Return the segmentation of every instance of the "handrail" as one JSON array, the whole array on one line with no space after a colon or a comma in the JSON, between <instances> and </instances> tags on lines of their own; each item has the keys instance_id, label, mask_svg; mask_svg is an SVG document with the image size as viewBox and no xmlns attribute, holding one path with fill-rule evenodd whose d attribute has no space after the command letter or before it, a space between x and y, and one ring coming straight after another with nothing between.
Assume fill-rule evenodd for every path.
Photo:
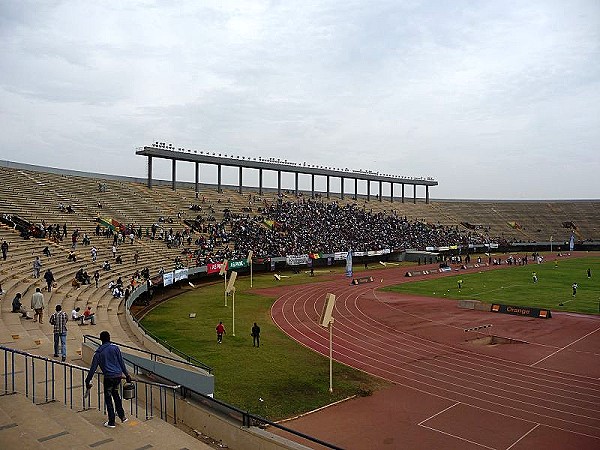
<instances>
[{"instance_id":1,"label":"handrail","mask_svg":"<svg viewBox=\"0 0 600 450\"><path fill-rule=\"evenodd\" d=\"M126 348L149 355L151 361L157 361L159 358L167 360L205 370L209 373L211 373L212 369L211 367L198 361L194 358L190 356L190 358L198 362L184 361L161 354L138 348L124 344L111 341L120 347ZM96 344L100 344L102 342L98 337L87 334L83 335L83 341L84 343L89 340Z\"/></svg>"},{"instance_id":2,"label":"handrail","mask_svg":"<svg viewBox=\"0 0 600 450\"><path fill-rule=\"evenodd\" d=\"M88 391L83 389L89 368L32 354L0 345L0 351L4 352L3 363L4 368L3 379L0 389L5 395L18 392L18 381L15 376L19 357L23 357L25 379L23 389L26 397L31 399L35 403L37 398L46 402L55 401L60 401L71 409L80 405L83 410L91 409L106 410L100 390L100 373L95 373L93 377L97 380L96 387L96 395L92 396ZM135 402L131 402L129 406L129 414L138 417L140 404L139 399L143 396L144 400L143 408L146 420L153 417L153 410L157 406L162 420L169 422L169 413L172 414L173 423L177 424L177 391L182 389L181 385L172 385L142 380L131 380L136 386L136 392L140 392L137 385L143 387L144 394L135 396ZM38 372L43 370L43 381L36 381L36 360L38 364ZM56 394L61 383L64 391L61 400ZM36 389L44 389L42 394L36 395ZM172 399L172 404L167 401L169 392ZM154 402L156 394L161 401ZM80 389L82 393L73 393ZM44 382L44 387L38 386Z\"/></svg>"}]
</instances>

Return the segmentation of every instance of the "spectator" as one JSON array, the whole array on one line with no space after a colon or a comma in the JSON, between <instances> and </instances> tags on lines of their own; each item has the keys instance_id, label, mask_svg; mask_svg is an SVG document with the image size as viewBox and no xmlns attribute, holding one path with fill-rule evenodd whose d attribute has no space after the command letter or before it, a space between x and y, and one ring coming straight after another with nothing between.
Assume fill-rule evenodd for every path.
<instances>
[{"instance_id":1,"label":"spectator","mask_svg":"<svg viewBox=\"0 0 600 450\"><path fill-rule=\"evenodd\" d=\"M73 250L71 250L68 256L68 261L76 262L77 261L77 257Z\"/></svg>"},{"instance_id":2,"label":"spectator","mask_svg":"<svg viewBox=\"0 0 600 450\"><path fill-rule=\"evenodd\" d=\"M35 310L34 317L34 322L37 322L39 317L39 323L42 324L43 322L44 297L39 287L37 287L35 292L32 296L31 305L31 309Z\"/></svg>"},{"instance_id":3,"label":"spectator","mask_svg":"<svg viewBox=\"0 0 600 450\"><path fill-rule=\"evenodd\" d=\"M81 324L83 325L85 321L90 321L91 325L96 325L95 313L92 312L92 307L88 306L86 310L84 312L82 318Z\"/></svg>"},{"instance_id":4,"label":"spectator","mask_svg":"<svg viewBox=\"0 0 600 450\"><path fill-rule=\"evenodd\" d=\"M15 313L20 313L22 314L22 318L31 319L28 315L27 311L23 306L21 301L22 297L22 293L16 293L14 298L12 302L12 312Z\"/></svg>"},{"instance_id":5,"label":"spectator","mask_svg":"<svg viewBox=\"0 0 600 450\"><path fill-rule=\"evenodd\" d=\"M44 276L44 278L47 284L47 292L51 292L53 284L55 280L55 279L52 272L50 268L48 268L45 273Z\"/></svg>"},{"instance_id":6,"label":"spectator","mask_svg":"<svg viewBox=\"0 0 600 450\"><path fill-rule=\"evenodd\" d=\"M46 257L50 257L51 256L51 252L48 246L45 246L42 252Z\"/></svg>"},{"instance_id":7,"label":"spectator","mask_svg":"<svg viewBox=\"0 0 600 450\"><path fill-rule=\"evenodd\" d=\"M9 246L6 240L4 240L0 247L2 254L3 261L4 260L6 260L9 247Z\"/></svg>"},{"instance_id":8,"label":"spectator","mask_svg":"<svg viewBox=\"0 0 600 450\"><path fill-rule=\"evenodd\" d=\"M39 278L42 265L39 256L36 256L33 262L33 277L35 278Z\"/></svg>"},{"instance_id":9,"label":"spectator","mask_svg":"<svg viewBox=\"0 0 600 450\"><path fill-rule=\"evenodd\" d=\"M53 325L54 343L54 357L59 357L59 343L62 356L61 360L64 362L66 358L67 351L66 350L67 330L66 325L68 318L67 314L63 311L61 305L57 304L55 308L55 313L50 317L49 322Z\"/></svg>"}]
</instances>

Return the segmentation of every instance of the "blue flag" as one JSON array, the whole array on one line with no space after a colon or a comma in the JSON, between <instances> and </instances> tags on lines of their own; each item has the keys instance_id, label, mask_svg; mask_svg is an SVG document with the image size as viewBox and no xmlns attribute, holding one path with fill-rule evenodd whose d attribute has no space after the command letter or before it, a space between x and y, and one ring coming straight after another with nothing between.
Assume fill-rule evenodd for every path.
<instances>
[{"instance_id":1,"label":"blue flag","mask_svg":"<svg viewBox=\"0 0 600 450\"><path fill-rule=\"evenodd\" d=\"M575 240L574 233L572 233L570 238L569 247L570 251L573 251L574 247L574 242Z\"/></svg>"},{"instance_id":2,"label":"blue flag","mask_svg":"<svg viewBox=\"0 0 600 450\"><path fill-rule=\"evenodd\" d=\"M352 250L349 250L346 257L346 275L347 277L351 277L353 276L352 261Z\"/></svg>"}]
</instances>

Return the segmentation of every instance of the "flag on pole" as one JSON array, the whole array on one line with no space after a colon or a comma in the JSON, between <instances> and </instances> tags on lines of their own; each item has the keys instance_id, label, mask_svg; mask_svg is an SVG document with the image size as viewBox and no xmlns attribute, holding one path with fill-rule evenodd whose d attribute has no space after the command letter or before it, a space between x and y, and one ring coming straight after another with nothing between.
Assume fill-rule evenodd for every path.
<instances>
[{"instance_id":1,"label":"flag on pole","mask_svg":"<svg viewBox=\"0 0 600 450\"><path fill-rule=\"evenodd\" d=\"M353 276L352 261L352 250L349 250L346 257L346 275L347 277L351 277Z\"/></svg>"},{"instance_id":2,"label":"flag on pole","mask_svg":"<svg viewBox=\"0 0 600 450\"><path fill-rule=\"evenodd\" d=\"M569 243L569 247L570 251L573 251L574 247L574 242L575 240L574 233L572 233L570 239Z\"/></svg>"}]
</instances>

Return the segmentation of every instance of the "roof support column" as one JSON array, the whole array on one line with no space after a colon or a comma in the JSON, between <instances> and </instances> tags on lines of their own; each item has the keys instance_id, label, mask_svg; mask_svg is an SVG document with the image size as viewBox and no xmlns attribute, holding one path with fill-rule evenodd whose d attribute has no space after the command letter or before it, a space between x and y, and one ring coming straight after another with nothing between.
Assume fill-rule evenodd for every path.
<instances>
[{"instance_id":1,"label":"roof support column","mask_svg":"<svg viewBox=\"0 0 600 450\"><path fill-rule=\"evenodd\" d=\"M394 195L394 183L392 182L390 182L390 202L393 203Z\"/></svg>"},{"instance_id":2,"label":"roof support column","mask_svg":"<svg viewBox=\"0 0 600 450\"><path fill-rule=\"evenodd\" d=\"M243 178L243 169L241 165L239 168L239 182L238 191L241 195L242 192Z\"/></svg>"},{"instance_id":3,"label":"roof support column","mask_svg":"<svg viewBox=\"0 0 600 450\"><path fill-rule=\"evenodd\" d=\"M344 198L344 181L345 181L344 177L340 177L340 187L341 185L340 192L340 196L343 201Z\"/></svg>"},{"instance_id":4,"label":"roof support column","mask_svg":"<svg viewBox=\"0 0 600 450\"><path fill-rule=\"evenodd\" d=\"M297 171L295 174L295 193L296 197L298 196L299 184L299 174Z\"/></svg>"},{"instance_id":5,"label":"roof support column","mask_svg":"<svg viewBox=\"0 0 600 450\"><path fill-rule=\"evenodd\" d=\"M259 168L259 195L262 195L263 191L262 192L263 182L263 169L261 168Z\"/></svg>"},{"instance_id":6,"label":"roof support column","mask_svg":"<svg viewBox=\"0 0 600 450\"><path fill-rule=\"evenodd\" d=\"M278 196L282 195L281 194L281 170L278 170L277 173L277 178L278 192Z\"/></svg>"},{"instance_id":7,"label":"roof support column","mask_svg":"<svg viewBox=\"0 0 600 450\"><path fill-rule=\"evenodd\" d=\"M403 183L401 185L402 187L402 191L401 200L402 198L401 202L404 203L405 203L405 183Z\"/></svg>"},{"instance_id":8,"label":"roof support column","mask_svg":"<svg viewBox=\"0 0 600 450\"><path fill-rule=\"evenodd\" d=\"M430 203L429 194L429 186L427 185L425 186L426 190L426 204L429 204Z\"/></svg>"},{"instance_id":9,"label":"roof support column","mask_svg":"<svg viewBox=\"0 0 600 450\"><path fill-rule=\"evenodd\" d=\"M382 182L380 179L379 184L379 201L382 202Z\"/></svg>"},{"instance_id":10,"label":"roof support column","mask_svg":"<svg viewBox=\"0 0 600 450\"><path fill-rule=\"evenodd\" d=\"M413 184L413 203L416 204L416 184Z\"/></svg>"},{"instance_id":11,"label":"roof support column","mask_svg":"<svg viewBox=\"0 0 600 450\"><path fill-rule=\"evenodd\" d=\"M175 190L176 180L176 160L174 159L172 159L172 182L171 184L172 190Z\"/></svg>"},{"instance_id":12,"label":"roof support column","mask_svg":"<svg viewBox=\"0 0 600 450\"><path fill-rule=\"evenodd\" d=\"M148 156L148 162L147 173L148 171L147 180L147 186L150 190L152 187L152 156Z\"/></svg>"},{"instance_id":13,"label":"roof support column","mask_svg":"<svg viewBox=\"0 0 600 450\"><path fill-rule=\"evenodd\" d=\"M328 174L326 177L326 196L328 200L330 197L330 177Z\"/></svg>"},{"instance_id":14,"label":"roof support column","mask_svg":"<svg viewBox=\"0 0 600 450\"><path fill-rule=\"evenodd\" d=\"M199 162L195 162L195 190L196 198L198 198L199 190Z\"/></svg>"},{"instance_id":15,"label":"roof support column","mask_svg":"<svg viewBox=\"0 0 600 450\"><path fill-rule=\"evenodd\" d=\"M314 198L315 196L315 177L314 173L312 174L311 175L311 198Z\"/></svg>"},{"instance_id":16,"label":"roof support column","mask_svg":"<svg viewBox=\"0 0 600 450\"><path fill-rule=\"evenodd\" d=\"M354 200L357 200L358 184L358 178L355 178L355 182L354 185L355 183L354 196Z\"/></svg>"},{"instance_id":17,"label":"roof support column","mask_svg":"<svg viewBox=\"0 0 600 450\"><path fill-rule=\"evenodd\" d=\"M223 165L219 164L217 166L217 176L218 180L217 187L217 192L220 193L222 192L221 184L222 166Z\"/></svg>"},{"instance_id":18,"label":"roof support column","mask_svg":"<svg viewBox=\"0 0 600 450\"><path fill-rule=\"evenodd\" d=\"M370 201L370 180L367 179L366 181L367 185L367 201Z\"/></svg>"}]
</instances>

